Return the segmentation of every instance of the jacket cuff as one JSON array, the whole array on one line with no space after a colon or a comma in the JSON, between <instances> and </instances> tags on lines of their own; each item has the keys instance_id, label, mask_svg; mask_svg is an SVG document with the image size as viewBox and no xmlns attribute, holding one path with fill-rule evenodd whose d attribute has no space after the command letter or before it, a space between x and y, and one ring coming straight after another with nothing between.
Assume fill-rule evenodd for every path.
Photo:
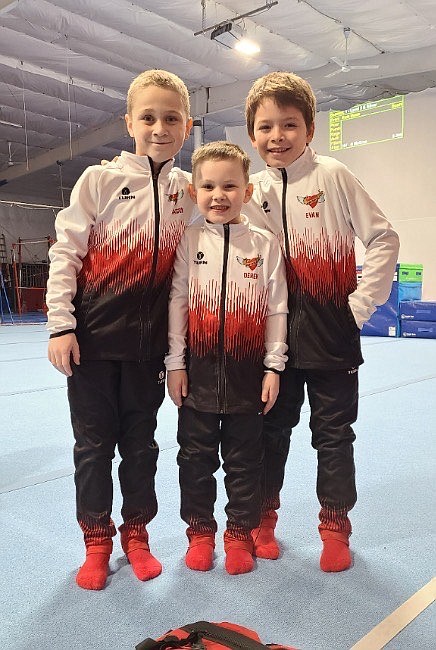
<instances>
[{"instance_id":1,"label":"jacket cuff","mask_svg":"<svg viewBox=\"0 0 436 650\"><path fill-rule=\"evenodd\" d=\"M264 366L264 373L272 373L280 375L284 371L280 371L274 368L271 368Z\"/></svg>"},{"instance_id":2,"label":"jacket cuff","mask_svg":"<svg viewBox=\"0 0 436 650\"><path fill-rule=\"evenodd\" d=\"M58 332L50 334L49 339L60 337L67 334L75 333L75 331L74 329L70 329L60 332Z\"/></svg>"}]
</instances>

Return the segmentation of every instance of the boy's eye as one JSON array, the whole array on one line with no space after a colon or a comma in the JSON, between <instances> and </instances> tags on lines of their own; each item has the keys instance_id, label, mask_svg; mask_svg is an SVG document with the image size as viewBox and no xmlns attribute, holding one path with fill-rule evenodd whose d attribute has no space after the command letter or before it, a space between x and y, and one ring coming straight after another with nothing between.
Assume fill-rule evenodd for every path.
<instances>
[{"instance_id":1,"label":"boy's eye","mask_svg":"<svg viewBox=\"0 0 436 650\"><path fill-rule=\"evenodd\" d=\"M270 128L269 125L261 125L257 128L261 131L266 131Z\"/></svg>"},{"instance_id":2,"label":"boy's eye","mask_svg":"<svg viewBox=\"0 0 436 650\"><path fill-rule=\"evenodd\" d=\"M175 123L179 121L179 118L175 116L169 116L167 119L167 121L171 123Z\"/></svg>"},{"instance_id":3,"label":"boy's eye","mask_svg":"<svg viewBox=\"0 0 436 650\"><path fill-rule=\"evenodd\" d=\"M210 184L204 184L200 187L205 190L209 190L209 191L213 189L213 186Z\"/></svg>"},{"instance_id":4,"label":"boy's eye","mask_svg":"<svg viewBox=\"0 0 436 650\"><path fill-rule=\"evenodd\" d=\"M147 122L152 122L154 120L153 116L149 115L144 115L142 119Z\"/></svg>"},{"instance_id":5,"label":"boy's eye","mask_svg":"<svg viewBox=\"0 0 436 650\"><path fill-rule=\"evenodd\" d=\"M235 188L237 186L234 184L227 184L226 186L225 184L225 189L229 189L227 190Z\"/></svg>"}]
</instances>

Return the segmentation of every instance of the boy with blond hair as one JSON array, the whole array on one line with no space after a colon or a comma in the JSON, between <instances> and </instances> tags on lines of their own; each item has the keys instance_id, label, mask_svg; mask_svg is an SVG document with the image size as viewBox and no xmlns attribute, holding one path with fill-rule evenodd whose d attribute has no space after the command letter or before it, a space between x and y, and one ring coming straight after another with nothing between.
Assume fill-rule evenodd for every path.
<instances>
[{"instance_id":1,"label":"boy with blond hair","mask_svg":"<svg viewBox=\"0 0 436 650\"><path fill-rule=\"evenodd\" d=\"M353 458L354 433L352 427L357 417L358 399L358 367L363 361L360 345L360 329L379 305L384 303L389 295L399 248L398 237L378 207L348 168L334 158L317 155L309 146L314 134L316 100L311 85L297 75L286 72L272 72L255 81L246 99L246 117L248 133L253 145L267 165L267 169L251 177L254 186L253 197L245 210L252 224L268 229L278 237L285 257L289 292L288 363L282 377L279 396L274 407L264 419L265 453L262 517L261 525L252 532L257 557L276 559L280 553L274 534L292 428L298 424L306 386L311 411L310 420L312 443L318 454L317 496L321 505L319 530L323 545L320 566L323 571L334 572L345 570L352 564L349 546L351 524L347 514L356 503L355 470ZM355 235L361 240L366 249L361 283L356 287Z\"/></svg>"},{"instance_id":2,"label":"boy with blond hair","mask_svg":"<svg viewBox=\"0 0 436 650\"><path fill-rule=\"evenodd\" d=\"M284 369L286 358L287 291L283 258L278 242L272 234L249 224L241 209L249 200L253 190L248 178L249 158L238 146L227 142L213 142L199 148L193 153L191 193L203 218L192 225L184 234L177 250L169 307L169 353L165 360L168 373L168 388L170 396L179 408L178 440L180 447L178 459L181 493L181 516L186 523L189 546L185 560L189 569L206 571L212 568L217 526L214 516L216 481L213 475L219 467L219 448L222 456L228 502L226 507L227 523L224 535L225 567L229 574L247 573L253 569L253 543L251 531L260 522L260 478L263 456L262 420L274 403L279 389L279 375Z\"/></svg>"},{"instance_id":3,"label":"boy with blond hair","mask_svg":"<svg viewBox=\"0 0 436 650\"><path fill-rule=\"evenodd\" d=\"M123 151L116 162L88 167L72 190L70 206L59 212L56 221L57 241L50 250L51 261L47 295L49 340L48 358L57 369L68 377L68 396L75 442L74 452L77 518L84 535L87 559L76 576L77 585L85 589L99 590L105 586L115 527L111 517L113 489L111 470L116 445L121 457L118 472L123 500L122 508L121 545L137 577L141 580L152 579L161 573L161 564L150 552L146 527L156 514L157 504L154 486L158 448L154 436L157 412L164 398L165 378L164 354L167 350L167 313L171 274L176 247L190 218L193 205L188 193L189 175L172 166L175 158L189 134L192 125L187 87L176 75L162 70L151 70L142 73L133 81L128 91L126 121L128 132L135 141L135 154Z\"/></svg>"}]
</instances>

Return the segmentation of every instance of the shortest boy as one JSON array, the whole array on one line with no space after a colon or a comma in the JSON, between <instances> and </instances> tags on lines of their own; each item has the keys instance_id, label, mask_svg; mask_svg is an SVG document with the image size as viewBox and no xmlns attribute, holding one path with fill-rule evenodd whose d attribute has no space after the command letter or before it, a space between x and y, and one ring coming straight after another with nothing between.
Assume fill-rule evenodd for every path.
<instances>
[{"instance_id":1,"label":"shortest boy","mask_svg":"<svg viewBox=\"0 0 436 650\"><path fill-rule=\"evenodd\" d=\"M279 373L284 370L286 359L287 289L283 257L277 239L268 232L249 225L247 218L240 213L243 204L251 199L252 186L249 182L249 158L238 146L227 142L213 142L199 148L193 153L191 195L204 218L195 222L184 234L177 249L169 308L169 352L165 361L168 372L168 392L179 408L178 440L180 447L178 457L182 519L188 524L187 535L190 543L185 562L190 569L205 571L212 569L217 526L214 516L216 481L213 475L220 466L219 451L220 446L225 475L227 528L224 534L225 568L229 574L247 573L253 569L253 542L250 531L260 524L260 481L263 459L262 417L274 405L279 389Z\"/></svg>"}]
</instances>

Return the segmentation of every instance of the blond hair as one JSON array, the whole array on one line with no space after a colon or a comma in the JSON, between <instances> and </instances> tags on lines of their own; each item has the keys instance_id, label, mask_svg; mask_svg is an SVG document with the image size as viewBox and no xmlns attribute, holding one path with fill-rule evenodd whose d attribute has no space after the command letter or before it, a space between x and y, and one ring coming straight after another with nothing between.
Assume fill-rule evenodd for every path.
<instances>
[{"instance_id":1,"label":"blond hair","mask_svg":"<svg viewBox=\"0 0 436 650\"><path fill-rule=\"evenodd\" d=\"M196 175L201 164L208 160L213 160L217 161L224 160L236 160L240 161L246 183L248 184L249 180L250 159L243 149L236 144L225 141L214 141L201 146L196 149L192 155L192 174L193 184L195 185Z\"/></svg>"},{"instance_id":2,"label":"blond hair","mask_svg":"<svg viewBox=\"0 0 436 650\"><path fill-rule=\"evenodd\" d=\"M174 91L180 96L187 118L190 118L190 103L188 90L184 82L176 75L168 71L156 69L147 70L138 75L131 83L127 95L127 113L131 116L135 92L150 86L155 86Z\"/></svg>"},{"instance_id":3,"label":"blond hair","mask_svg":"<svg viewBox=\"0 0 436 650\"><path fill-rule=\"evenodd\" d=\"M248 94L245 106L245 112L247 128L250 138L254 139L254 124L256 113L259 107L266 98L273 100L280 107L291 105L300 110L304 118L306 126L308 130L313 126L315 119L316 103L316 99L312 88L308 82L295 74L286 72L272 72L261 77L254 82Z\"/></svg>"}]
</instances>

